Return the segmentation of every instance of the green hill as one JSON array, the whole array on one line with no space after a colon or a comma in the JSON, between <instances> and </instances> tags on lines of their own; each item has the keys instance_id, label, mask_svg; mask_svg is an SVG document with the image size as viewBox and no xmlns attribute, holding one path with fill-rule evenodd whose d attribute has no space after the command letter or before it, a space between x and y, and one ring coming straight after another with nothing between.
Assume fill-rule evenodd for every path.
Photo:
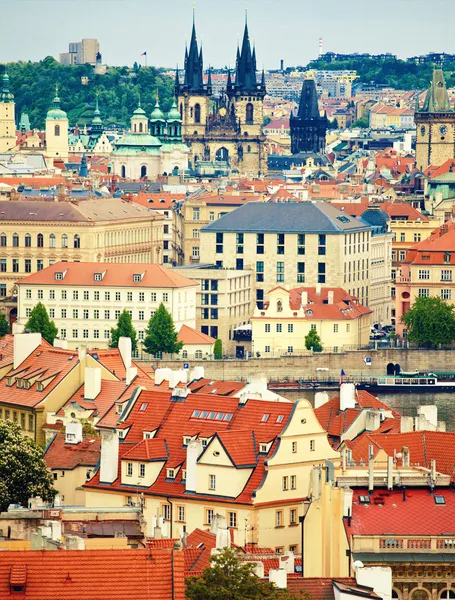
<instances>
[{"instance_id":1,"label":"green hill","mask_svg":"<svg viewBox=\"0 0 455 600\"><path fill-rule=\"evenodd\" d=\"M102 119L106 125L116 124L126 126L132 113L137 106L140 94L142 107L149 115L155 103L155 93L158 88L161 106L164 111L169 110L172 102L174 83L172 78L152 67L110 67L105 75L95 75L91 65L68 66L59 64L53 57L47 57L39 63L23 62L11 63L6 66L16 104L16 118L19 122L21 112L26 111L29 116L32 128L43 129L47 112L50 107L58 84L62 109L68 113L70 126L89 124L93 115L96 93L98 93L99 105ZM88 82L84 85L83 78L88 78Z\"/></svg>"}]
</instances>

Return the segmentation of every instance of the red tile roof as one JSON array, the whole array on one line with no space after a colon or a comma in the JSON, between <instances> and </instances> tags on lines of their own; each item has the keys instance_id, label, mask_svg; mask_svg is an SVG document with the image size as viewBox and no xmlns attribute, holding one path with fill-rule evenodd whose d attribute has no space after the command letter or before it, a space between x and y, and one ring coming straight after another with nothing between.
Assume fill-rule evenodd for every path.
<instances>
[{"instance_id":1,"label":"red tile roof","mask_svg":"<svg viewBox=\"0 0 455 600\"><path fill-rule=\"evenodd\" d=\"M12 334L8 334L0 338L0 369L13 363L14 349L14 337Z\"/></svg>"},{"instance_id":2,"label":"red tile roof","mask_svg":"<svg viewBox=\"0 0 455 600\"><path fill-rule=\"evenodd\" d=\"M211 394L218 396L233 396L245 386L244 382L213 380L205 378L201 378L201 379L190 382L188 386L192 393Z\"/></svg>"},{"instance_id":3,"label":"red tile roof","mask_svg":"<svg viewBox=\"0 0 455 600\"><path fill-rule=\"evenodd\" d=\"M129 195L130 200L147 207L156 210L166 210L175 206L177 202L185 200L187 194L175 194L168 192L162 192L154 194L140 192L136 195Z\"/></svg>"},{"instance_id":4,"label":"red tile roof","mask_svg":"<svg viewBox=\"0 0 455 600\"><path fill-rule=\"evenodd\" d=\"M384 202L380 204L380 209L386 213L391 219L402 219L410 221L420 221L425 222L429 221L429 218L421 213L416 209L409 203L403 202Z\"/></svg>"},{"instance_id":5,"label":"red tile roof","mask_svg":"<svg viewBox=\"0 0 455 600\"><path fill-rule=\"evenodd\" d=\"M18 585L26 584L24 593L15 595L25 596L38 600L73 600L77 598L90 598L90 600L105 600L109 598L120 598L124 600L161 600L171 597L175 600L184 600L184 553L165 549L116 550L54 551L27 551L3 552L0 564L0 599L10 599L12 595L10 590L11 580Z\"/></svg>"},{"instance_id":6,"label":"red tile roof","mask_svg":"<svg viewBox=\"0 0 455 600\"><path fill-rule=\"evenodd\" d=\"M112 288L116 287L155 288L178 288L198 285L196 282L175 271L156 264L143 263L110 263L70 262L58 262L46 268L22 279L19 283L24 285L33 284L60 286L91 286ZM105 273L101 281L95 281L94 277L95 273ZM141 281L135 282L132 277L136 274L143 275ZM55 280L55 273L65 273L63 279Z\"/></svg>"},{"instance_id":7,"label":"red tile roof","mask_svg":"<svg viewBox=\"0 0 455 600\"><path fill-rule=\"evenodd\" d=\"M169 456L166 446L165 440L161 439L154 438L150 439L145 439L122 455L124 459L136 461L137 460L146 462L156 460L166 460Z\"/></svg>"},{"instance_id":8,"label":"red tile roof","mask_svg":"<svg viewBox=\"0 0 455 600\"><path fill-rule=\"evenodd\" d=\"M96 467L100 457L101 437L84 437L83 441L78 444L65 444L65 433L58 433L46 449L44 456L47 467L50 469L71 470L79 466L85 466Z\"/></svg>"},{"instance_id":9,"label":"red tile roof","mask_svg":"<svg viewBox=\"0 0 455 600\"><path fill-rule=\"evenodd\" d=\"M65 408L74 403L86 410L92 410L91 418L95 417L102 418L121 396L127 387L123 381L117 381L101 380L101 391L94 400L85 400L84 385L82 385L57 413L58 416L64 416Z\"/></svg>"},{"instance_id":10,"label":"red tile roof","mask_svg":"<svg viewBox=\"0 0 455 600\"><path fill-rule=\"evenodd\" d=\"M334 583L358 588L355 578L346 577L344 578L315 578L289 577L287 587L288 591L295 594L301 592L306 592L312 600L334 600L335 596L334 591ZM361 587L363 596L365 593L365 587ZM378 597L373 591L371 594L374 597Z\"/></svg>"},{"instance_id":11,"label":"red tile roof","mask_svg":"<svg viewBox=\"0 0 455 600\"><path fill-rule=\"evenodd\" d=\"M181 328L178 333L178 341L184 342L184 345L190 345L194 344L198 345L205 344L214 344L216 340L213 338L199 331L184 324Z\"/></svg>"}]
</instances>

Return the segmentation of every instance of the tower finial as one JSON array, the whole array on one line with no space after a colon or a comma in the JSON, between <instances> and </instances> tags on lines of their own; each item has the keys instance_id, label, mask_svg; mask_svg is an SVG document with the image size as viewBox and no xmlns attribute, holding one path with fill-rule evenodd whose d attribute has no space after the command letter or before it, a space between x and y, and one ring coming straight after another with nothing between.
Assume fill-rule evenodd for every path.
<instances>
[{"instance_id":1,"label":"tower finial","mask_svg":"<svg viewBox=\"0 0 455 600\"><path fill-rule=\"evenodd\" d=\"M156 106L159 106L159 97L158 88L156 88Z\"/></svg>"},{"instance_id":2,"label":"tower finial","mask_svg":"<svg viewBox=\"0 0 455 600\"><path fill-rule=\"evenodd\" d=\"M141 108L141 95L139 91L138 96L138 108Z\"/></svg>"},{"instance_id":3,"label":"tower finial","mask_svg":"<svg viewBox=\"0 0 455 600\"><path fill-rule=\"evenodd\" d=\"M58 96L59 89L59 85L57 84L56 83L55 90L56 96Z\"/></svg>"},{"instance_id":4,"label":"tower finial","mask_svg":"<svg viewBox=\"0 0 455 600\"><path fill-rule=\"evenodd\" d=\"M246 27L248 23L248 9L249 8L245 7L245 23Z\"/></svg>"}]
</instances>

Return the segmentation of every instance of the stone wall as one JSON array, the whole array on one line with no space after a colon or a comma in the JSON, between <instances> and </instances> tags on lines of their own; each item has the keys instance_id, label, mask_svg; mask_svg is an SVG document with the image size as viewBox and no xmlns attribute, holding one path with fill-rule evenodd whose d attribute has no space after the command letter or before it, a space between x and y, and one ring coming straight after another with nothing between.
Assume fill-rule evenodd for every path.
<instances>
[{"instance_id":1,"label":"stone wall","mask_svg":"<svg viewBox=\"0 0 455 600\"><path fill-rule=\"evenodd\" d=\"M314 377L318 374L323 377L327 376L338 377L342 368L348 376L372 376L385 375L388 363L399 364L403 371L423 370L455 371L455 350L420 350L398 349L383 349L375 351L359 351L331 354L327 353L298 357L266 358L243 360L209 361L190 362L190 369L198 364L204 366L205 376L213 379L230 380L246 380L251 375L264 374L268 379L277 380L287 378L292 380L310 377ZM175 369L182 369L183 361L179 361L154 361L147 363ZM364 360L367 356L373 360L371 366L367 366ZM326 368L330 370L317 373L316 368Z\"/></svg>"}]
</instances>

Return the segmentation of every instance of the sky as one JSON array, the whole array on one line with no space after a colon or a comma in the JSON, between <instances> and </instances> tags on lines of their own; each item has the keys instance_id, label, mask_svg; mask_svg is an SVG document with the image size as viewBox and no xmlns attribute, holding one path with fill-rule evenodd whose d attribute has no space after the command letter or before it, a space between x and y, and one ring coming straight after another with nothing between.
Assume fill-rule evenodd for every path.
<instances>
[{"instance_id":1,"label":"sky","mask_svg":"<svg viewBox=\"0 0 455 600\"><path fill-rule=\"evenodd\" d=\"M234 65L237 40L243 33L246 7L251 40L256 42L258 68L278 69L281 58L288 65L302 65L317 57L319 38L323 37L323 50L342 53L361 52L377 53L391 52L402 58L431 51L455 53L453 26L455 19L455 0L163 0L0 0L0 63L22 60L39 60L49 55L58 59L58 53L68 51L68 42L76 42L83 38L95 38L99 40L104 63L111 65L132 65L134 61L144 61L139 55L146 50L149 65L172 68L183 63L185 41L189 40L194 6L198 39L202 40L205 66L211 65L215 68Z\"/></svg>"}]
</instances>

